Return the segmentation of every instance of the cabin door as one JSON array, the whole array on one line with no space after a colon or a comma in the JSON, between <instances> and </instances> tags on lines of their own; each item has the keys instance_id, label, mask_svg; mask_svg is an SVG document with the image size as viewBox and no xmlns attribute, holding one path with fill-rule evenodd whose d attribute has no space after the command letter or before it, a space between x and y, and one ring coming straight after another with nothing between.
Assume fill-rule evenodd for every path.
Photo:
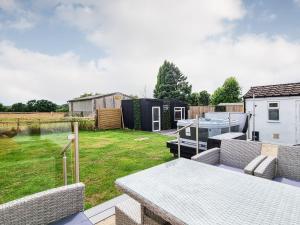
<instances>
[{"instance_id":1,"label":"cabin door","mask_svg":"<svg viewBox=\"0 0 300 225\"><path fill-rule=\"evenodd\" d=\"M296 101L296 124L295 122L296 128L296 144L300 144L300 101Z\"/></svg>"},{"instance_id":2,"label":"cabin door","mask_svg":"<svg viewBox=\"0 0 300 225\"><path fill-rule=\"evenodd\" d=\"M160 107L152 107L152 131L160 131L161 129L161 120Z\"/></svg>"}]
</instances>

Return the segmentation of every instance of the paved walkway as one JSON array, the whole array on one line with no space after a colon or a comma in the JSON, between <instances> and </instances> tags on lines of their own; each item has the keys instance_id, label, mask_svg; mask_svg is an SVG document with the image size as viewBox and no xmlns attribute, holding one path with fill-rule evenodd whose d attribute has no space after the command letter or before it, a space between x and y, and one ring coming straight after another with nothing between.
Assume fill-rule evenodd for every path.
<instances>
[{"instance_id":1,"label":"paved walkway","mask_svg":"<svg viewBox=\"0 0 300 225\"><path fill-rule=\"evenodd\" d=\"M157 133L159 133L166 136L170 136L174 137L177 135L175 134L174 134L176 130L177 129L172 129L168 130L162 130Z\"/></svg>"},{"instance_id":2,"label":"paved walkway","mask_svg":"<svg viewBox=\"0 0 300 225\"><path fill-rule=\"evenodd\" d=\"M84 210L85 215L89 218L92 223L96 225L114 225L115 223L115 206L119 203L128 199L129 197L130 196L124 194L110 200L85 211Z\"/></svg>"}]
</instances>

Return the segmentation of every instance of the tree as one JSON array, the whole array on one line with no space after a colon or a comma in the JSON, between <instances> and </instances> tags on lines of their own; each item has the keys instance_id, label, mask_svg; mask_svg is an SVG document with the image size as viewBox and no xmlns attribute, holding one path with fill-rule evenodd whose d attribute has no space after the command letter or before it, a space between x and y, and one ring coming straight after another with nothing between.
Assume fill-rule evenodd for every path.
<instances>
[{"instance_id":1,"label":"tree","mask_svg":"<svg viewBox=\"0 0 300 225\"><path fill-rule=\"evenodd\" d=\"M37 110L37 105L36 107L37 101L35 100L31 100L27 102L27 111L30 112L36 112Z\"/></svg>"},{"instance_id":2,"label":"tree","mask_svg":"<svg viewBox=\"0 0 300 225\"><path fill-rule=\"evenodd\" d=\"M6 111L6 107L1 103L0 104L0 112L5 112Z\"/></svg>"},{"instance_id":3,"label":"tree","mask_svg":"<svg viewBox=\"0 0 300 225\"><path fill-rule=\"evenodd\" d=\"M27 111L27 107L26 104L20 103L16 103L11 106L11 111L14 112L25 112Z\"/></svg>"},{"instance_id":4,"label":"tree","mask_svg":"<svg viewBox=\"0 0 300 225\"><path fill-rule=\"evenodd\" d=\"M57 106L56 111L57 112L68 112L69 110L69 105L68 104L65 104Z\"/></svg>"},{"instance_id":5,"label":"tree","mask_svg":"<svg viewBox=\"0 0 300 225\"><path fill-rule=\"evenodd\" d=\"M154 97L160 99L176 99L184 101L188 101L191 94L191 91L192 87L187 81L187 77L182 74L178 67L177 68L174 64L167 61L164 61L163 65L159 68L159 71L157 77L157 82L154 91Z\"/></svg>"},{"instance_id":6,"label":"tree","mask_svg":"<svg viewBox=\"0 0 300 225\"><path fill-rule=\"evenodd\" d=\"M50 101L46 100L38 100L36 103L36 111L39 112L55 112L57 107L58 106L54 103Z\"/></svg>"},{"instance_id":7,"label":"tree","mask_svg":"<svg viewBox=\"0 0 300 225\"><path fill-rule=\"evenodd\" d=\"M199 94L198 105L202 105L206 106L209 105L210 101L210 95L205 89L203 92L202 90Z\"/></svg>"},{"instance_id":8,"label":"tree","mask_svg":"<svg viewBox=\"0 0 300 225\"><path fill-rule=\"evenodd\" d=\"M206 91L205 90L200 92L195 92L191 94L189 100L189 104L193 106L208 105L209 105L210 101L210 94Z\"/></svg>"},{"instance_id":9,"label":"tree","mask_svg":"<svg viewBox=\"0 0 300 225\"><path fill-rule=\"evenodd\" d=\"M193 106L198 106L199 104L199 93L195 92L194 92L192 93L191 94L189 100L189 104Z\"/></svg>"},{"instance_id":10,"label":"tree","mask_svg":"<svg viewBox=\"0 0 300 225\"><path fill-rule=\"evenodd\" d=\"M216 89L211 98L211 103L214 105L216 105L220 103L229 103L240 102L241 100L241 88L238 82L235 77L230 77L228 78L227 78L222 86Z\"/></svg>"}]
</instances>

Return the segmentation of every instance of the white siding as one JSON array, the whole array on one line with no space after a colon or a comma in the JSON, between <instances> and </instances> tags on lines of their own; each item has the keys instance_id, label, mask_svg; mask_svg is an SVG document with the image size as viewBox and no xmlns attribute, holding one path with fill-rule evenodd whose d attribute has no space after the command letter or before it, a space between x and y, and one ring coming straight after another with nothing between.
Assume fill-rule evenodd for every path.
<instances>
[{"instance_id":1,"label":"white siding","mask_svg":"<svg viewBox=\"0 0 300 225\"><path fill-rule=\"evenodd\" d=\"M262 141L275 143L290 144L296 144L296 101L300 99L300 97L274 97L270 98L256 98L255 101L256 106L255 130L259 132L261 142ZM279 117L280 117L278 122L268 121L268 102L279 102ZM246 99L246 112L252 112L253 108L253 99ZM253 124L253 116L250 121L250 131L252 134ZM279 134L279 140L273 137L274 134Z\"/></svg>"}]
</instances>

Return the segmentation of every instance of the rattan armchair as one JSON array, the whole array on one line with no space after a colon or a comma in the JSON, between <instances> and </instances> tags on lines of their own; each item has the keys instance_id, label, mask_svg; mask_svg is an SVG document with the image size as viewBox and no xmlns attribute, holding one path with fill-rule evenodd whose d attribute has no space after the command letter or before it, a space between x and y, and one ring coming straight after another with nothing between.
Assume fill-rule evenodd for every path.
<instances>
[{"instance_id":1,"label":"rattan armchair","mask_svg":"<svg viewBox=\"0 0 300 225\"><path fill-rule=\"evenodd\" d=\"M192 157L192 161L193 160L204 163L213 165L227 169L236 171L240 172L244 172L248 174L253 175L254 171L258 166L266 157L266 156L261 155L261 143L255 142L246 141L242 140L229 139L227 140L222 140L220 148L216 148L210 149Z\"/></svg>"},{"instance_id":2,"label":"rattan armchair","mask_svg":"<svg viewBox=\"0 0 300 225\"><path fill-rule=\"evenodd\" d=\"M277 158L270 156L266 159L255 169L254 174L256 176L277 181L295 186L300 186L300 146L286 146L280 145L278 149L278 154Z\"/></svg>"},{"instance_id":3,"label":"rattan armchair","mask_svg":"<svg viewBox=\"0 0 300 225\"><path fill-rule=\"evenodd\" d=\"M42 225L52 223L77 213L83 211L84 201L84 184L80 183L52 189L38 193L16 200L0 205L0 225Z\"/></svg>"}]
</instances>

